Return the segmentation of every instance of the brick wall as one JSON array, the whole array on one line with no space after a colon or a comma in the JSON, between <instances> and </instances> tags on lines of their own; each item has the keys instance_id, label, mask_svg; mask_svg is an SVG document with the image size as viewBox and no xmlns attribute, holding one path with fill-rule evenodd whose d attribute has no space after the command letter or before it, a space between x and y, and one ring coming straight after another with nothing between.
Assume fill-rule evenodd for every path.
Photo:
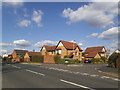
<instances>
[{"instance_id":1,"label":"brick wall","mask_svg":"<svg viewBox=\"0 0 120 90\"><path fill-rule=\"evenodd\" d=\"M117 69L118 67L120 70L120 55L116 61L117 65Z\"/></svg>"},{"instance_id":2,"label":"brick wall","mask_svg":"<svg viewBox=\"0 0 120 90\"><path fill-rule=\"evenodd\" d=\"M44 63L55 63L54 58L54 56L49 55L45 55L44 58Z\"/></svg>"}]
</instances>

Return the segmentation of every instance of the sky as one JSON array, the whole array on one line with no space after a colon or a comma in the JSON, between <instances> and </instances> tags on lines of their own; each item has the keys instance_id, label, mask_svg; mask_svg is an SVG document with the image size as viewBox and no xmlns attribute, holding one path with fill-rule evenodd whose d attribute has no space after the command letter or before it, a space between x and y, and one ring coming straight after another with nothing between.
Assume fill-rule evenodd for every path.
<instances>
[{"instance_id":1,"label":"sky","mask_svg":"<svg viewBox=\"0 0 120 90\"><path fill-rule=\"evenodd\" d=\"M2 45L2 49L0 50L0 54L8 53L8 54L12 53L14 49L26 49L30 51L34 49L36 50L34 51L40 51L41 47L44 45L57 45L57 43L61 40L70 41L75 40L76 43L84 50L88 47L101 46L105 46L106 49L110 49L111 53L116 49L117 49L119 44L118 41L118 11L118 3L116 2L64 2L3 2L2 5L2 41L0 44L1 47Z\"/></svg>"}]
</instances>

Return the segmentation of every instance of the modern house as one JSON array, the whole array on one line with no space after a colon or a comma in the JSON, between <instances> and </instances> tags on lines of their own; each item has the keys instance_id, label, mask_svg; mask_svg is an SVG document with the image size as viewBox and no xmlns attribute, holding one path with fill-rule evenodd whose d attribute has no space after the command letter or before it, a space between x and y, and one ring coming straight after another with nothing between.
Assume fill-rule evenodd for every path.
<instances>
[{"instance_id":1,"label":"modern house","mask_svg":"<svg viewBox=\"0 0 120 90\"><path fill-rule=\"evenodd\" d=\"M41 53L39 52L26 52L25 56L24 57L24 61L28 62L31 61L32 61L32 56L41 55Z\"/></svg>"},{"instance_id":2,"label":"modern house","mask_svg":"<svg viewBox=\"0 0 120 90\"><path fill-rule=\"evenodd\" d=\"M55 55L55 50L56 46L52 46L44 45L41 50L41 55Z\"/></svg>"},{"instance_id":3,"label":"modern house","mask_svg":"<svg viewBox=\"0 0 120 90\"><path fill-rule=\"evenodd\" d=\"M66 41L60 40L56 47L55 52L60 54L62 59L63 58L64 58L65 55L69 55L71 58L78 59L82 60L82 50L77 44L77 43L70 42Z\"/></svg>"},{"instance_id":4,"label":"modern house","mask_svg":"<svg viewBox=\"0 0 120 90\"><path fill-rule=\"evenodd\" d=\"M13 51L12 58L13 56L12 62L17 61L19 62L20 60L24 60L24 55L27 54L25 53L29 51L27 50L20 50L16 49Z\"/></svg>"},{"instance_id":5,"label":"modern house","mask_svg":"<svg viewBox=\"0 0 120 90\"><path fill-rule=\"evenodd\" d=\"M104 46L97 46L95 47L90 47L86 48L84 57L88 60L89 59L96 58L107 57L106 52L106 50Z\"/></svg>"},{"instance_id":6,"label":"modern house","mask_svg":"<svg viewBox=\"0 0 120 90\"><path fill-rule=\"evenodd\" d=\"M43 55L47 55L45 54L50 55L56 55L58 54L62 57L60 58L64 58L65 55L69 55L71 58L78 59L82 60L82 49L75 43L66 41L60 40L57 45L58 46L48 46L44 45L41 50L41 54Z\"/></svg>"}]
</instances>

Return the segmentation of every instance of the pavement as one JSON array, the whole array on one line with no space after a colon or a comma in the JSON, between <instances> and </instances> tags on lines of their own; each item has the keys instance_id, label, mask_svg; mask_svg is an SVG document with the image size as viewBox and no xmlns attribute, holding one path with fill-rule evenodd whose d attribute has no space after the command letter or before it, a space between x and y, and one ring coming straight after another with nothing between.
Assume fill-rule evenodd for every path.
<instances>
[{"instance_id":1,"label":"pavement","mask_svg":"<svg viewBox=\"0 0 120 90\"><path fill-rule=\"evenodd\" d=\"M118 83L120 80L117 78L111 77L102 73L97 72L95 69L97 67L102 67L107 65L100 65L82 64L66 65L48 64L23 64L17 63L19 64L4 64L2 67L2 87L5 88L77 88L94 90L95 89L106 88L110 88L115 89L113 88L118 88Z\"/></svg>"}]
</instances>

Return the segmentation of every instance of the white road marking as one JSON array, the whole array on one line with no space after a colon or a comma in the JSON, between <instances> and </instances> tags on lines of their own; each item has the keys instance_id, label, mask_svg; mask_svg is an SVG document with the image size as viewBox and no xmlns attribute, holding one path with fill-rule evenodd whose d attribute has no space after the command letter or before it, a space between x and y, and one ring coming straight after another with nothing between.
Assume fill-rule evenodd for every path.
<instances>
[{"instance_id":1,"label":"white road marking","mask_svg":"<svg viewBox=\"0 0 120 90\"><path fill-rule=\"evenodd\" d=\"M92 77L96 77L100 75L98 75L89 75Z\"/></svg>"},{"instance_id":2,"label":"white road marking","mask_svg":"<svg viewBox=\"0 0 120 90\"><path fill-rule=\"evenodd\" d=\"M79 73L82 75L90 75L87 73Z\"/></svg>"},{"instance_id":3,"label":"white road marking","mask_svg":"<svg viewBox=\"0 0 120 90\"><path fill-rule=\"evenodd\" d=\"M18 67L14 65L11 66L19 69L22 67Z\"/></svg>"},{"instance_id":4,"label":"white road marking","mask_svg":"<svg viewBox=\"0 0 120 90\"><path fill-rule=\"evenodd\" d=\"M120 81L120 79L116 78L111 78L111 79L116 81Z\"/></svg>"},{"instance_id":5,"label":"white road marking","mask_svg":"<svg viewBox=\"0 0 120 90\"><path fill-rule=\"evenodd\" d=\"M79 74L81 72L74 72L74 74Z\"/></svg>"},{"instance_id":6,"label":"white road marking","mask_svg":"<svg viewBox=\"0 0 120 90\"><path fill-rule=\"evenodd\" d=\"M63 69L50 67L40 66L38 67L41 67L53 70L65 72L76 74L80 74L85 76L98 77L102 79L107 78L108 80L108 78L116 81L120 81L120 80L116 78L112 78L107 76L101 76L101 77L98 75L93 75L95 74L91 75L89 73L85 73L75 72ZM100 70L99 72L101 72Z\"/></svg>"},{"instance_id":7,"label":"white road marking","mask_svg":"<svg viewBox=\"0 0 120 90\"><path fill-rule=\"evenodd\" d=\"M73 67L71 66L75 67L84 66L82 65L67 65L69 68L70 66Z\"/></svg>"},{"instance_id":8,"label":"white road marking","mask_svg":"<svg viewBox=\"0 0 120 90\"><path fill-rule=\"evenodd\" d=\"M109 78L111 77L105 76L100 77L103 78Z\"/></svg>"},{"instance_id":9,"label":"white road marking","mask_svg":"<svg viewBox=\"0 0 120 90\"><path fill-rule=\"evenodd\" d=\"M60 80L60 81L73 85L78 87L85 88L90 90L94 90L94 89L81 85L68 81L61 79Z\"/></svg>"},{"instance_id":10,"label":"white road marking","mask_svg":"<svg viewBox=\"0 0 120 90\"><path fill-rule=\"evenodd\" d=\"M31 72L35 74L38 74L42 76L46 76L44 74L40 73L27 69L26 70L26 71Z\"/></svg>"}]
</instances>

